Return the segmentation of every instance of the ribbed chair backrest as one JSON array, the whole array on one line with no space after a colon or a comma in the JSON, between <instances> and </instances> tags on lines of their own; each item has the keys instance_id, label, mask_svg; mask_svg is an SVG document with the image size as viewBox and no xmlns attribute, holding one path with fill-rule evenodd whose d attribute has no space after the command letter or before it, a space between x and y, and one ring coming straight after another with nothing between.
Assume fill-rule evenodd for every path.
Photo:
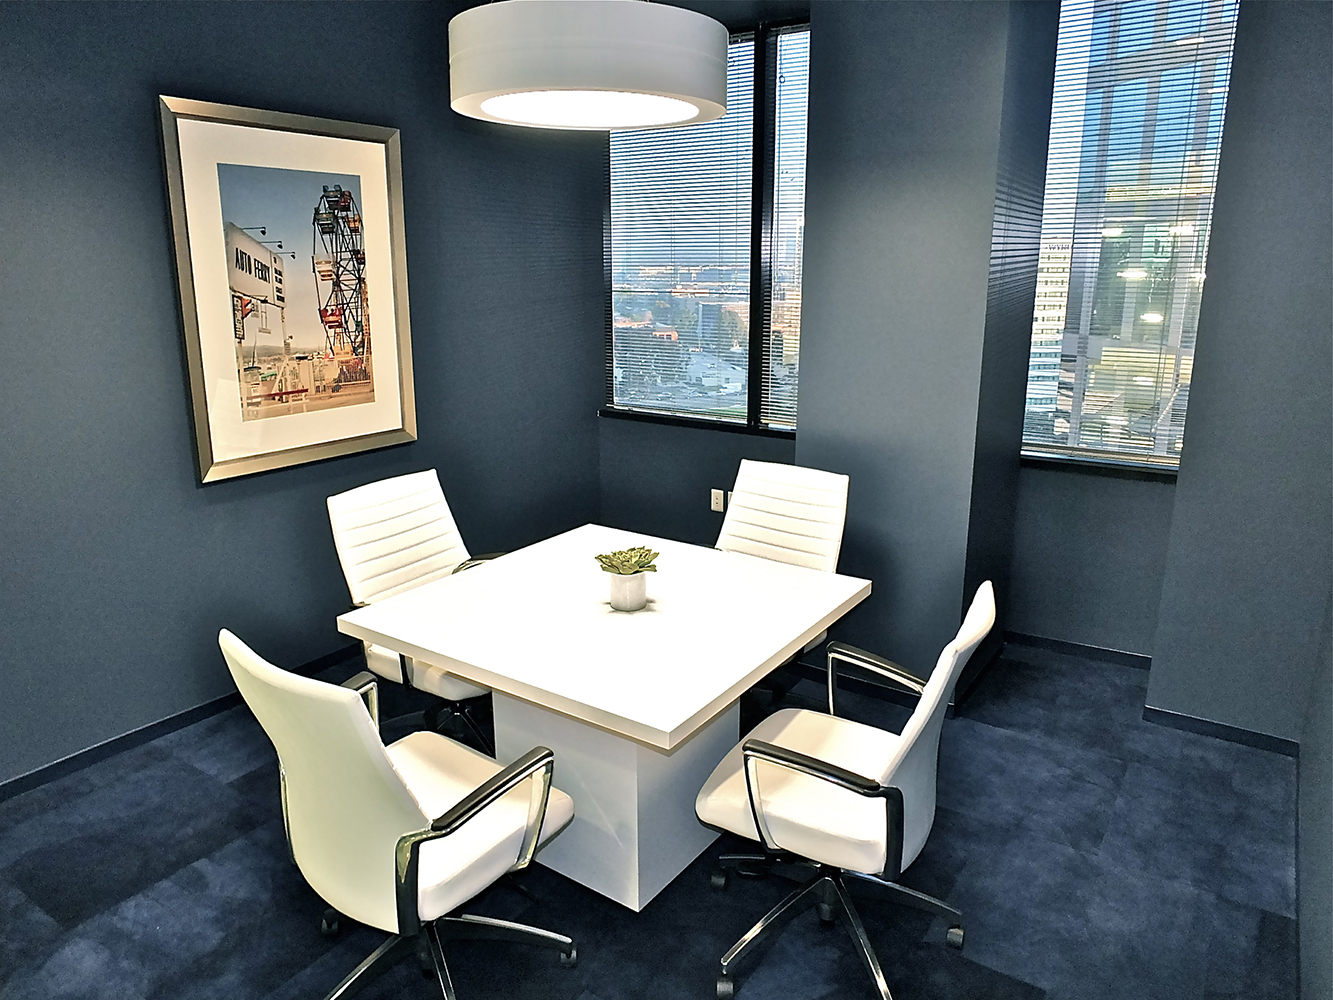
<instances>
[{"instance_id":1,"label":"ribbed chair backrest","mask_svg":"<svg viewBox=\"0 0 1333 1000\"><path fill-rule=\"evenodd\" d=\"M959 676L973 652L993 626L996 614L993 586L989 580L981 584L957 634L943 649L914 711L901 733L899 747L884 774L893 774L893 783L902 790L904 799L904 827L902 868L906 869L922 850L932 826L935 812L937 769L943 716Z\"/></svg>"},{"instance_id":2,"label":"ribbed chair backrest","mask_svg":"<svg viewBox=\"0 0 1333 1000\"><path fill-rule=\"evenodd\" d=\"M287 672L270 664L225 628L219 635L219 645L239 690L276 749L281 769L289 836L294 857L305 879L329 905L356 920L392 932L397 930L395 883L395 849L400 837L431 824L390 763L367 709L356 691Z\"/></svg>"},{"instance_id":3,"label":"ribbed chair backrest","mask_svg":"<svg viewBox=\"0 0 1333 1000\"><path fill-rule=\"evenodd\" d=\"M326 499L336 549L354 604L360 606L386 598L450 574L458 564L470 558L445 499L434 469L370 483Z\"/></svg>"},{"instance_id":4,"label":"ribbed chair backrest","mask_svg":"<svg viewBox=\"0 0 1333 1000\"><path fill-rule=\"evenodd\" d=\"M784 464L762 462L742 459L716 547L828 572L835 572L845 523L849 476Z\"/></svg>"}]
</instances>

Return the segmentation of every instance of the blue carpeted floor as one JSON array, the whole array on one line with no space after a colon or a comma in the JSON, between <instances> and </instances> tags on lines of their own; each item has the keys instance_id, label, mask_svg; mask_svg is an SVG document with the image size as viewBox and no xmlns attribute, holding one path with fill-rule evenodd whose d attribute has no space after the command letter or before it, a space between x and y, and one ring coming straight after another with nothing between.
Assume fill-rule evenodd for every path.
<instances>
[{"instance_id":1,"label":"blue carpeted floor","mask_svg":"<svg viewBox=\"0 0 1333 1000\"><path fill-rule=\"evenodd\" d=\"M1141 722L1147 672L1011 645L943 733L936 823L926 849L902 880L964 909L968 937L962 955L943 946L944 925L914 912L864 904L860 910L899 1000L939 998L1132 998L1294 1000L1298 996L1294 880L1295 765L1289 758ZM242 706L0 803L0 998L320 998L384 938L355 925L331 942L317 933L322 904L285 857L273 750ZM581 953L577 969L561 969L552 953L505 944L459 943L448 954L461 1000L549 998L588 1000L711 998L719 955L790 888L780 881L737 880L722 894L707 887L712 857L743 844L725 837L637 916L537 864L521 877L536 902L501 884L466 907L573 935ZM809 910L739 979L739 1000L870 997L869 983L842 930L822 930ZM437 996L409 959L360 995L400 1000ZM882 701L845 694L842 707L854 718L896 729L906 710ZM821 690L803 680L788 701L816 706ZM351 662L328 677L337 681L359 667Z\"/></svg>"}]
</instances>

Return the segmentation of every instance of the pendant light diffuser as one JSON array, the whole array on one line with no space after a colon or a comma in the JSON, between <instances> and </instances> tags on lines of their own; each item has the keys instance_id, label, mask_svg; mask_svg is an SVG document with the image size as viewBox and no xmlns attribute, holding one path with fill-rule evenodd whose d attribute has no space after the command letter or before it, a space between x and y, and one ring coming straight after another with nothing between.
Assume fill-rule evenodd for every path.
<instances>
[{"instance_id":1,"label":"pendant light diffuser","mask_svg":"<svg viewBox=\"0 0 1333 1000\"><path fill-rule=\"evenodd\" d=\"M653 128L692 124L716 119L726 113L728 31L721 23L692 11L644 0L503 0L469 9L455 16L449 24L451 107L458 113L480 119L535 127L590 130Z\"/></svg>"}]
</instances>

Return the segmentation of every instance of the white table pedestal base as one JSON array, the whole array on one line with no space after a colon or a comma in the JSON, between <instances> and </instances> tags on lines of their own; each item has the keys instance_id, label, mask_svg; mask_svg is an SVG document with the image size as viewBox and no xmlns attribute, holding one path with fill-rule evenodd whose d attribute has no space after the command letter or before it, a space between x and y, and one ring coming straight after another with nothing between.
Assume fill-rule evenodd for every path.
<instances>
[{"instance_id":1,"label":"white table pedestal base","mask_svg":"<svg viewBox=\"0 0 1333 1000\"><path fill-rule=\"evenodd\" d=\"M574 799L574 821L537 854L538 862L638 912L718 836L699 822L694 813L694 801L707 776L739 740L739 708L734 703L670 753L659 750L495 691L493 695L497 760L508 764L537 744L548 747L555 753L554 784Z\"/></svg>"}]
</instances>

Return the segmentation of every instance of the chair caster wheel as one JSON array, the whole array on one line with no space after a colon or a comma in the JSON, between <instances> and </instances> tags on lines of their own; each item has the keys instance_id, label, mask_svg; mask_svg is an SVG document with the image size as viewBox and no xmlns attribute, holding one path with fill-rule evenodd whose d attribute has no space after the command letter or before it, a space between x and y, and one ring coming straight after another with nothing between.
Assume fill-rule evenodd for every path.
<instances>
[{"instance_id":1,"label":"chair caster wheel","mask_svg":"<svg viewBox=\"0 0 1333 1000\"><path fill-rule=\"evenodd\" d=\"M956 950L962 951L964 944L964 929L960 926L954 926L949 928L946 934L946 944Z\"/></svg>"},{"instance_id":2,"label":"chair caster wheel","mask_svg":"<svg viewBox=\"0 0 1333 1000\"><path fill-rule=\"evenodd\" d=\"M334 909L330 908L325 910L321 917L319 928L320 934L326 938L334 938L340 933L340 913Z\"/></svg>"},{"instance_id":3,"label":"chair caster wheel","mask_svg":"<svg viewBox=\"0 0 1333 1000\"><path fill-rule=\"evenodd\" d=\"M825 903L818 903L816 907L819 921L821 926L827 928L834 926L835 920L832 905Z\"/></svg>"},{"instance_id":4,"label":"chair caster wheel","mask_svg":"<svg viewBox=\"0 0 1333 1000\"><path fill-rule=\"evenodd\" d=\"M732 1000L735 988L733 980L728 976L724 974L718 977L716 984L716 994L717 1000Z\"/></svg>"},{"instance_id":5,"label":"chair caster wheel","mask_svg":"<svg viewBox=\"0 0 1333 1000\"><path fill-rule=\"evenodd\" d=\"M577 965L578 959L577 949L575 945L571 945L568 952L562 952L559 957L560 964L562 968L573 968Z\"/></svg>"},{"instance_id":6,"label":"chair caster wheel","mask_svg":"<svg viewBox=\"0 0 1333 1000\"><path fill-rule=\"evenodd\" d=\"M728 887L729 881L729 873L724 869L716 869L710 876L710 887L716 891L723 891Z\"/></svg>"},{"instance_id":7,"label":"chair caster wheel","mask_svg":"<svg viewBox=\"0 0 1333 1000\"><path fill-rule=\"evenodd\" d=\"M418 938L415 949L415 955L422 978L433 978L435 974L435 967L429 944L423 935Z\"/></svg>"}]
</instances>

